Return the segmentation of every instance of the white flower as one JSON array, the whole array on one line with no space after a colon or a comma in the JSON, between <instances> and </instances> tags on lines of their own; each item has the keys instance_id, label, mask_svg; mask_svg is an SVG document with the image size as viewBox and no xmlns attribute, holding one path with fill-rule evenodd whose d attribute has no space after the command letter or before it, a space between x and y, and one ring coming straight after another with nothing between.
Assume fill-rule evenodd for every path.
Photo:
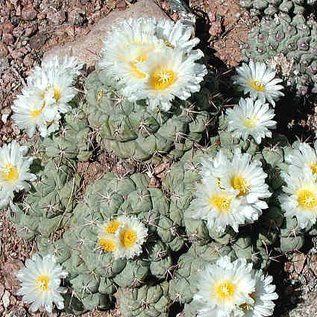
<instances>
[{"instance_id":1,"label":"white flower","mask_svg":"<svg viewBox=\"0 0 317 317\"><path fill-rule=\"evenodd\" d=\"M23 94L17 97L12 108L14 113L12 117L15 123L20 129L24 129L30 137L39 129L42 138L58 129L60 116L56 107L45 107L45 103L39 96L37 92L33 89L34 90L28 90Z\"/></svg>"},{"instance_id":2,"label":"white flower","mask_svg":"<svg viewBox=\"0 0 317 317\"><path fill-rule=\"evenodd\" d=\"M64 300L60 293L64 289L60 287L61 279L67 277L67 272L63 271L61 266L55 262L53 255L47 255L43 257L34 254L31 259L26 260L25 267L20 270L17 274L17 278L21 281L21 287L17 294L23 296L23 301L27 303L31 304L30 309L34 312L43 307L47 312L51 313L53 304L56 304L58 309L64 309Z\"/></svg>"},{"instance_id":3,"label":"white flower","mask_svg":"<svg viewBox=\"0 0 317 317\"><path fill-rule=\"evenodd\" d=\"M221 183L224 188L232 188L238 191L238 197L241 201L241 207L244 215L249 222L254 222L262 214L262 210L268 208L268 206L264 199L269 198L271 194L268 186L265 182L267 175L263 170L260 161L253 159L249 153L241 153L240 149L236 149L230 164L228 166L226 171L221 179Z\"/></svg>"},{"instance_id":4,"label":"white flower","mask_svg":"<svg viewBox=\"0 0 317 317\"><path fill-rule=\"evenodd\" d=\"M204 55L200 50L192 50L199 40L195 38L191 40L191 28L186 27L179 22L178 23L159 21L149 18L141 18L141 19L125 21L112 29L106 39L103 51L103 56L100 62L100 67L106 70L109 77L114 78L113 83L123 96L132 102L145 100L152 109L159 108L167 112L171 107L171 101L176 97L185 100L193 93L200 90L200 83L207 72L206 67L195 62Z\"/></svg>"},{"instance_id":5,"label":"white flower","mask_svg":"<svg viewBox=\"0 0 317 317\"><path fill-rule=\"evenodd\" d=\"M190 207L192 211L192 217L195 219L202 219L207 221L207 226L214 229L218 232L224 232L227 226L231 226L237 233L240 224L244 224L246 220L241 210L241 200L237 198L238 196L238 191L233 189L221 189L215 182L215 177L206 177L197 185L196 194L196 198L191 203Z\"/></svg>"},{"instance_id":6,"label":"white flower","mask_svg":"<svg viewBox=\"0 0 317 317\"><path fill-rule=\"evenodd\" d=\"M291 217L296 216L299 226L304 229L305 228L310 227L316 223L317 215L317 186L316 177L310 170L306 169L301 170L296 167L289 166L289 173L283 173L282 175L286 184L283 188L284 193L280 197L281 207L285 212L285 217Z\"/></svg>"},{"instance_id":7,"label":"white flower","mask_svg":"<svg viewBox=\"0 0 317 317\"><path fill-rule=\"evenodd\" d=\"M269 108L269 104L263 104L263 102L259 100L254 101L253 99L249 98L245 99L241 98L238 105L233 108L226 111L228 118L228 131L233 132L233 136L237 138L241 138L245 141L251 135L259 145L261 143L261 139L266 137L270 137L273 135L269 129L275 128L276 124L276 121L272 120L275 115L273 110Z\"/></svg>"},{"instance_id":8,"label":"white flower","mask_svg":"<svg viewBox=\"0 0 317 317\"><path fill-rule=\"evenodd\" d=\"M120 219L120 217L116 218L107 220L104 224L100 226L100 231L98 236L98 240L97 245L98 243L99 248L105 252L109 252L113 253L117 251L120 246L120 242L118 238L115 234L119 231L123 223Z\"/></svg>"},{"instance_id":9,"label":"white flower","mask_svg":"<svg viewBox=\"0 0 317 317\"><path fill-rule=\"evenodd\" d=\"M198 317L205 317L209 316L222 317L227 317L241 309L238 307L244 303L253 304L254 300L248 295L255 291L255 281L252 277L251 271L252 269L252 264L247 264L246 259L238 259L232 263L228 256L220 258L215 264L208 265L205 270L201 272L201 277L198 283L198 292L194 295L194 299L201 307L198 312Z\"/></svg>"},{"instance_id":10,"label":"white flower","mask_svg":"<svg viewBox=\"0 0 317 317\"><path fill-rule=\"evenodd\" d=\"M161 51L157 54L152 56L147 62L140 66L140 68L147 76L140 82L138 86L132 87L134 91L136 100L140 100L145 99L150 108L153 109L159 108L167 112L171 107L171 103L176 97L182 100L188 99L191 95L191 94L200 90L200 84L207 72L206 67L200 63L196 63L197 59L202 58L202 53L200 54L190 55L185 58L183 52L171 49L166 49ZM130 89L126 91L132 93Z\"/></svg>"},{"instance_id":11,"label":"white flower","mask_svg":"<svg viewBox=\"0 0 317 317\"><path fill-rule=\"evenodd\" d=\"M111 32L107 34L104 46L102 53L102 57L99 63L100 67L107 70L108 77L113 77L119 83L113 83L120 87L125 86L143 79L146 75L139 69L140 65L148 60L150 54L162 48L163 44L155 35L156 20L152 18L140 18L136 20L130 19L119 24L111 29Z\"/></svg>"},{"instance_id":12,"label":"white flower","mask_svg":"<svg viewBox=\"0 0 317 317\"><path fill-rule=\"evenodd\" d=\"M235 83L241 86L245 94L249 93L252 98L261 100L264 104L266 100L275 107L275 100L276 100L285 95L279 90L283 89L283 86L278 84L282 82L282 80L278 78L275 78L276 72L270 69L268 69L265 63L255 62L251 60L248 65L244 63L237 70L238 75L234 76Z\"/></svg>"},{"instance_id":13,"label":"white flower","mask_svg":"<svg viewBox=\"0 0 317 317\"><path fill-rule=\"evenodd\" d=\"M175 48L184 52L185 53L197 53L197 51L192 51L194 47L201 41L197 38L192 38L193 28L185 25L179 20L175 23L169 20L164 19L157 22L156 29L156 34L158 38L162 40L167 47L171 48Z\"/></svg>"},{"instance_id":14,"label":"white flower","mask_svg":"<svg viewBox=\"0 0 317 317\"><path fill-rule=\"evenodd\" d=\"M217 231L222 232L226 229L226 226L230 226L237 232L240 225L254 222L262 214L262 210L268 208L267 203L263 200L271 196L268 186L265 182L267 176L264 172L259 161L252 159L251 155L246 153L242 154L240 150L236 149L231 160L220 150L213 159L207 158L203 160L200 172L202 177L201 184L197 184L196 197L191 204L192 217L196 219L203 219L207 221L207 225L210 229L213 228Z\"/></svg>"},{"instance_id":15,"label":"white flower","mask_svg":"<svg viewBox=\"0 0 317 317\"><path fill-rule=\"evenodd\" d=\"M139 255L142 251L142 246L146 239L147 235L147 229L144 224L140 222L137 218L133 217L120 216L118 219L122 224L119 229L115 232L115 236L118 240L119 247L113 252L115 258L125 258L129 259L135 257L133 256Z\"/></svg>"},{"instance_id":16,"label":"white flower","mask_svg":"<svg viewBox=\"0 0 317 317\"><path fill-rule=\"evenodd\" d=\"M29 169L33 159L24 156L27 151L26 147L20 145L14 141L8 145L3 145L0 149L0 208L4 207L12 200L14 196L14 192L29 188L28 181L32 181L35 180L35 174L30 173Z\"/></svg>"},{"instance_id":17,"label":"white flower","mask_svg":"<svg viewBox=\"0 0 317 317\"><path fill-rule=\"evenodd\" d=\"M286 156L285 160L290 166L294 166L300 169L301 171L304 167L311 170L313 174L317 174L317 139L314 143L314 147L312 147L308 144L303 142L295 142L293 145L294 149Z\"/></svg>"},{"instance_id":18,"label":"white flower","mask_svg":"<svg viewBox=\"0 0 317 317\"><path fill-rule=\"evenodd\" d=\"M244 314L241 316L246 317L264 317L271 316L274 311L275 304L273 301L279 297L275 291L276 287L272 283L273 279L272 276L265 276L261 270L257 271L253 270L253 277L255 280L255 291L248 295L254 300L254 304L244 303L240 307Z\"/></svg>"},{"instance_id":19,"label":"white flower","mask_svg":"<svg viewBox=\"0 0 317 317\"><path fill-rule=\"evenodd\" d=\"M43 138L59 128L60 113L67 113L71 108L69 103L75 96L77 91L74 86L74 81L82 65L74 58L61 58L55 57L42 63L42 67L36 67L27 80L27 85L23 90L21 95L17 97L12 108L14 113L13 118L18 127L26 130L29 136L32 136L38 128Z\"/></svg>"}]
</instances>

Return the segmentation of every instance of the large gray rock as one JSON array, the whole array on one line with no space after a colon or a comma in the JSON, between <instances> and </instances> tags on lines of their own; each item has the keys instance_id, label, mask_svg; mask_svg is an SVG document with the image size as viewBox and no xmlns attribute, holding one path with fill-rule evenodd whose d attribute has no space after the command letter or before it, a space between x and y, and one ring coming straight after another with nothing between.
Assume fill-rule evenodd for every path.
<instances>
[{"instance_id":1,"label":"large gray rock","mask_svg":"<svg viewBox=\"0 0 317 317\"><path fill-rule=\"evenodd\" d=\"M89 66L95 65L96 61L99 60L101 50L103 46L103 42L107 34L111 28L113 26L119 22L130 18L149 17L154 17L158 19L168 19L167 15L164 12L153 0L138 0L135 4L131 5L123 11L115 10L111 12L97 23L88 34L62 46L58 46L45 53L44 60L51 56L56 55L62 56L67 55L75 56L81 61Z\"/></svg>"},{"instance_id":2,"label":"large gray rock","mask_svg":"<svg viewBox=\"0 0 317 317\"><path fill-rule=\"evenodd\" d=\"M317 291L313 291L308 294L307 298L304 299L303 303L299 304L297 308L293 309L289 314L289 317L316 317L317 315Z\"/></svg>"}]
</instances>

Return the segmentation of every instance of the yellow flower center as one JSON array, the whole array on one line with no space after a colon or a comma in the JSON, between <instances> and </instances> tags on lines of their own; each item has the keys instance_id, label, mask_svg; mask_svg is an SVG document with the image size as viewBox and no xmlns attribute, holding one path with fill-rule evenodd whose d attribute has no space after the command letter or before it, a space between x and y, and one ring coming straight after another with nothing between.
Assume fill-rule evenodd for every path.
<instances>
[{"instance_id":1,"label":"yellow flower center","mask_svg":"<svg viewBox=\"0 0 317 317\"><path fill-rule=\"evenodd\" d=\"M312 163L310 165L310 169L311 169L313 173L317 173L317 162Z\"/></svg>"},{"instance_id":2,"label":"yellow flower center","mask_svg":"<svg viewBox=\"0 0 317 317\"><path fill-rule=\"evenodd\" d=\"M233 282L226 280L227 281L220 282L215 285L213 291L217 298L221 301L226 301L231 300L235 293L237 288L235 284Z\"/></svg>"},{"instance_id":3,"label":"yellow flower center","mask_svg":"<svg viewBox=\"0 0 317 317\"><path fill-rule=\"evenodd\" d=\"M124 228L120 234L120 239L121 243L125 248L129 248L134 246L137 240L137 234L135 230L128 228L125 229Z\"/></svg>"},{"instance_id":4,"label":"yellow flower center","mask_svg":"<svg viewBox=\"0 0 317 317\"><path fill-rule=\"evenodd\" d=\"M150 76L149 84L152 89L157 90L162 90L166 89L172 85L176 80L177 78L176 73L172 70L170 69L158 68L151 73Z\"/></svg>"},{"instance_id":5,"label":"yellow flower center","mask_svg":"<svg viewBox=\"0 0 317 317\"><path fill-rule=\"evenodd\" d=\"M300 189L297 193L297 197L298 205L302 208L308 210L313 209L317 207L317 197L316 193L309 189Z\"/></svg>"},{"instance_id":6,"label":"yellow flower center","mask_svg":"<svg viewBox=\"0 0 317 317\"><path fill-rule=\"evenodd\" d=\"M42 114L43 108L42 106L40 109L31 110L30 114L33 119L34 117L34 119L38 117Z\"/></svg>"},{"instance_id":7,"label":"yellow flower center","mask_svg":"<svg viewBox=\"0 0 317 317\"><path fill-rule=\"evenodd\" d=\"M115 220L111 220L104 229L105 233L111 234L115 234L121 224L122 223L118 220L114 219Z\"/></svg>"},{"instance_id":8,"label":"yellow flower center","mask_svg":"<svg viewBox=\"0 0 317 317\"><path fill-rule=\"evenodd\" d=\"M49 282L50 280L48 276L46 275L41 275L37 277L37 286L39 290L43 292L47 292L49 289Z\"/></svg>"},{"instance_id":9,"label":"yellow flower center","mask_svg":"<svg viewBox=\"0 0 317 317\"><path fill-rule=\"evenodd\" d=\"M56 102L58 102L60 100L61 96L61 90L60 88L55 86L53 89L53 96Z\"/></svg>"},{"instance_id":10,"label":"yellow flower center","mask_svg":"<svg viewBox=\"0 0 317 317\"><path fill-rule=\"evenodd\" d=\"M115 251L117 246L116 247L116 242L112 239L100 238L98 241L99 246L106 252L113 252Z\"/></svg>"},{"instance_id":11,"label":"yellow flower center","mask_svg":"<svg viewBox=\"0 0 317 317\"><path fill-rule=\"evenodd\" d=\"M4 181L11 182L15 182L19 177L19 173L17 169L14 165L9 163L5 167L1 172L1 176Z\"/></svg>"},{"instance_id":12,"label":"yellow flower center","mask_svg":"<svg viewBox=\"0 0 317 317\"><path fill-rule=\"evenodd\" d=\"M211 206L215 208L221 213L225 213L229 211L231 205L232 199L226 194L216 193L218 194L214 194L209 197L208 201Z\"/></svg>"},{"instance_id":13,"label":"yellow flower center","mask_svg":"<svg viewBox=\"0 0 317 317\"><path fill-rule=\"evenodd\" d=\"M244 196L248 194L249 190L248 184L244 177L237 175L235 175L231 177L231 186L235 189L239 191L239 196Z\"/></svg>"},{"instance_id":14,"label":"yellow flower center","mask_svg":"<svg viewBox=\"0 0 317 317\"><path fill-rule=\"evenodd\" d=\"M263 92L267 89L265 89L265 85L260 82L261 81L253 80L253 79L249 81L249 87L258 92Z\"/></svg>"},{"instance_id":15,"label":"yellow flower center","mask_svg":"<svg viewBox=\"0 0 317 317\"><path fill-rule=\"evenodd\" d=\"M255 128L257 126L258 120L256 117L253 117L249 118L245 118L242 123L243 123L244 127L250 129Z\"/></svg>"}]
</instances>

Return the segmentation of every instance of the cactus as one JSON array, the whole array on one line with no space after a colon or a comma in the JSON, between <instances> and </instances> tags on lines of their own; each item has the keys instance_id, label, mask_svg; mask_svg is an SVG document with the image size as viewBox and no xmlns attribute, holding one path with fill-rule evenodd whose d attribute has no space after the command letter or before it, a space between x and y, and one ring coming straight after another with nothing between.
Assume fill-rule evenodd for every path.
<instances>
[{"instance_id":1,"label":"cactus","mask_svg":"<svg viewBox=\"0 0 317 317\"><path fill-rule=\"evenodd\" d=\"M119 309L123 317L143 317L152 316L154 317L163 316L161 317L168 316L170 301L168 295L168 288L169 286L167 282L163 282L163 283L155 285L146 285L138 289L119 289L116 295L118 302Z\"/></svg>"},{"instance_id":2,"label":"cactus","mask_svg":"<svg viewBox=\"0 0 317 317\"><path fill-rule=\"evenodd\" d=\"M32 190L28 193L23 202L17 204L15 208L15 212L12 219L16 225L18 233L23 237L27 239L31 239L39 235L44 237L48 237L55 232L63 227L74 207L76 203L74 198L79 187L80 180L78 175L74 171L72 166L60 164L54 161L51 161L46 164L44 169L39 174L38 181L33 184Z\"/></svg>"},{"instance_id":3,"label":"cactus","mask_svg":"<svg viewBox=\"0 0 317 317\"><path fill-rule=\"evenodd\" d=\"M62 264L69 273L69 279L73 289L74 295L83 305L83 309L90 310L97 307L102 308L110 305L111 297L118 289L139 288L143 286L148 279L162 281L169 276L173 264L171 256L170 244L176 243L170 237L170 228L160 228L160 217L169 217L169 204L162 192L156 188L148 188L149 179L146 175L137 173L129 177L119 178L111 173L107 173L101 178L88 186L83 198L74 209L62 238L56 241L42 238L38 243L40 252L55 254L58 262ZM121 215L136 217L145 224L148 230L148 236L142 248L142 252L138 255L128 259L124 258L115 258L110 249L104 248L100 241L109 225L109 232L114 232ZM183 241L179 247L183 246Z\"/></svg>"},{"instance_id":4,"label":"cactus","mask_svg":"<svg viewBox=\"0 0 317 317\"><path fill-rule=\"evenodd\" d=\"M316 0L240 0L240 5L244 8L248 9L252 16L272 16L280 12L290 14L290 15L295 14L302 14L308 9L309 12L317 2Z\"/></svg>"},{"instance_id":5,"label":"cactus","mask_svg":"<svg viewBox=\"0 0 317 317\"><path fill-rule=\"evenodd\" d=\"M299 95L305 95L310 92L317 93L317 60L316 56L317 44L316 40L317 32L317 23L312 17L307 18L299 14L293 17L286 14L280 14L274 18L265 17L261 20L260 24L250 31L248 45L243 51L243 56L247 59L251 58L256 61L263 61L279 71L284 78L288 86L295 89Z\"/></svg>"},{"instance_id":6,"label":"cactus","mask_svg":"<svg viewBox=\"0 0 317 317\"><path fill-rule=\"evenodd\" d=\"M104 149L111 151L121 158L133 158L137 160L149 160L153 157L157 159L164 155L174 158L179 157L186 151L192 148L192 146L200 141L205 130L209 124L211 119L211 114L206 103L207 99L200 96L190 101L183 102L179 102L168 112L158 110L151 110L143 102L133 103L128 101L123 97L118 94L108 81L107 76L104 71L98 69L88 77L86 82L87 98L87 103L83 108L87 115L90 126L97 130L98 134L98 141ZM201 94L210 94L206 87Z\"/></svg>"}]
</instances>

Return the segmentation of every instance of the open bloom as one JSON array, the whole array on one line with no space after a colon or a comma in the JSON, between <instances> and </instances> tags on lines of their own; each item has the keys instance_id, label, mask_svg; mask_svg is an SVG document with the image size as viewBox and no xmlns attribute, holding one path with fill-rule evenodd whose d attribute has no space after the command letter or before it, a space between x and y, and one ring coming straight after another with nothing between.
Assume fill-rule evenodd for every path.
<instances>
[{"instance_id":1,"label":"open bloom","mask_svg":"<svg viewBox=\"0 0 317 317\"><path fill-rule=\"evenodd\" d=\"M23 301L31 305L30 310L34 312L41 308L50 313L52 312L53 304L56 304L58 309L64 309L64 300L60 293L64 290L60 287L61 279L67 277L67 272L63 271L62 267L58 264L56 264L54 257L51 255L41 256L36 254L30 259L26 260L25 267L20 270L17 274L17 277L21 283L21 287L17 294L23 296Z\"/></svg>"},{"instance_id":2,"label":"open bloom","mask_svg":"<svg viewBox=\"0 0 317 317\"><path fill-rule=\"evenodd\" d=\"M268 68L265 63L255 62L251 60L249 64L243 63L237 70L237 74L234 78L235 83L239 85L243 90L245 94L249 94L254 99L260 99L264 104L266 100L275 107L275 101L280 97L285 95L280 91L284 88L280 84L283 80L276 78L276 72Z\"/></svg>"},{"instance_id":3,"label":"open bloom","mask_svg":"<svg viewBox=\"0 0 317 317\"><path fill-rule=\"evenodd\" d=\"M198 92L200 89L200 84L207 73L206 66L195 62L202 57L202 53L200 54L190 55L184 58L183 52L170 49L166 49L155 55L146 63L141 68L143 72L147 75L140 84L139 89L135 91L135 97L138 101L144 99L151 109L159 108L167 112L171 107L171 102L176 97L182 100L188 99L192 93Z\"/></svg>"},{"instance_id":4,"label":"open bloom","mask_svg":"<svg viewBox=\"0 0 317 317\"><path fill-rule=\"evenodd\" d=\"M117 251L120 245L119 241L116 235L115 235L120 229L120 228L123 224L122 219L121 221L119 216L118 218L114 218L107 221L101 226L100 227L100 231L98 237L98 244L99 248L105 252L108 252L113 253Z\"/></svg>"},{"instance_id":5,"label":"open bloom","mask_svg":"<svg viewBox=\"0 0 317 317\"><path fill-rule=\"evenodd\" d=\"M29 136L32 136L38 128L43 138L59 128L60 113L67 113L71 108L68 103L73 99L77 92L74 86L74 82L82 65L74 58L61 58L55 57L42 63L42 67L36 67L27 80L27 85L23 90L21 95L17 97L12 108L14 113L13 118L17 126L22 129L25 129Z\"/></svg>"},{"instance_id":6,"label":"open bloom","mask_svg":"<svg viewBox=\"0 0 317 317\"><path fill-rule=\"evenodd\" d=\"M119 246L114 253L114 258L126 258L128 259L140 254L142 251L142 246L145 241L147 237L147 229L144 224L134 217L128 217L122 216L118 219L122 222L122 225L118 231L116 231L115 235L118 240Z\"/></svg>"},{"instance_id":7,"label":"open bloom","mask_svg":"<svg viewBox=\"0 0 317 317\"><path fill-rule=\"evenodd\" d=\"M32 181L36 178L34 174L30 173L30 166L33 159L25 156L27 149L26 147L20 145L14 141L7 145L3 145L0 149L0 208L5 207L12 200L14 196L14 192L29 188L28 181Z\"/></svg>"},{"instance_id":8,"label":"open bloom","mask_svg":"<svg viewBox=\"0 0 317 317\"><path fill-rule=\"evenodd\" d=\"M317 215L317 186L316 177L310 170L306 169L301 170L295 167L290 166L288 173L285 173L282 175L286 184L283 188L284 193L280 197L281 207L285 212L285 217L296 217L298 223L301 228L308 228L316 223Z\"/></svg>"},{"instance_id":9,"label":"open bloom","mask_svg":"<svg viewBox=\"0 0 317 317\"><path fill-rule=\"evenodd\" d=\"M102 58L99 64L101 68L106 69L108 75L114 79L113 84L118 91L131 102L144 101L153 109L159 108L164 111L168 111L171 107L171 101L177 97L185 101L193 93L199 91L200 83L207 72L205 66L197 62L203 55L201 51L192 49L200 41L196 38L191 39L191 28L184 25L180 22L175 23L170 21L157 21L151 18L142 18L135 20L125 21L113 28L106 38Z\"/></svg>"},{"instance_id":10,"label":"open bloom","mask_svg":"<svg viewBox=\"0 0 317 317\"><path fill-rule=\"evenodd\" d=\"M197 185L196 197L191 204L192 217L196 219L203 219L207 221L207 225L210 229L213 228L217 231L222 232L226 229L226 226L231 226L237 233L240 225L254 222L262 214L262 210L268 208L265 199L271 196L268 186L265 182L267 176L262 169L260 161L255 160L247 153L242 153L237 148L230 159L220 150L214 158L207 158L203 160L200 172L202 178L201 183Z\"/></svg>"},{"instance_id":11,"label":"open bloom","mask_svg":"<svg viewBox=\"0 0 317 317\"><path fill-rule=\"evenodd\" d=\"M265 317L273 315L275 305L274 301L279 297L275 291L276 287L272 283L273 279L272 276L267 275L265 276L261 270L257 271L253 270L252 274L255 281L255 291L248 295L255 301L251 304L249 303L243 303L240 307L243 313L241 316L246 317Z\"/></svg>"},{"instance_id":12,"label":"open bloom","mask_svg":"<svg viewBox=\"0 0 317 317\"><path fill-rule=\"evenodd\" d=\"M128 259L140 254L142 250L142 246L146 239L147 235L147 230L144 224L134 217L120 216L119 217L111 219L101 226L100 225L100 230L97 243L100 249L105 252L109 252L113 254L114 258L126 258Z\"/></svg>"},{"instance_id":13,"label":"open bloom","mask_svg":"<svg viewBox=\"0 0 317 317\"><path fill-rule=\"evenodd\" d=\"M269 129L273 129L276 125L276 121L272 120L275 115L273 110L269 108L269 104L263 104L263 102L259 100L254 101L253 99L249 98L245 99L241 98L238 105L233 108L226 111L228 118L228 131L233 132L233 136L237 138L241 138L245 141L251 135L259 145L262 139L266 137L270 137L273 135Z\"/></svg>"},{"instance_id":14,"label":"open bloom","mask_svg":"<svg viewBox=\"0 0 317 317\"><path fill-rule=\"evenodd\" d=\"M198 51L196 50L193 51L194 47L201 41L197 38L192 38L193 29L189 26L187 26L179 20L175 23L169 20L164 19L157 22L156 29L156 34L159 39L163 40L163 42L167 47L180 50L186 53L195 53Z\"/></svg>"},{"instance_id":15,"label":"open bloom","mask_svg":"<svg viewBox=\"0 0 317 317\"><path fill-rule=\"evenodd\" d=\"M249 295L255 291L255 281L252 277L252 264L248 264L245 259L238 259L232 263L228 256L220 258L215 264L208 265L205 270L201 272L201 278L198 285L199 290L194 296L194 301L198 302L201 307L198 312L198 317L213 316L220 317L235 316L234 313L240 309L239 306L245 303L253 304L254 300Z\"/></svg>"},{"instance_id":16,"label":"open bloom","mask_svg":"<svg viewBox=\"0 0 317 317\"><path fill-rule=\"evenodd\" d=\"M317 139L314 143L314 147L311 147L308 143L300 142L295 142L293 145L293 150L286 156L285 160L290 166L294 166L300 169L301 170L304 168L308 168L313 174L317 174Z\"/></svg>"},{"instance_id":17,"label":"open bloom","mask_svg":"<svg viewBox=\"0 0 317 317\"><path fill-rule=\"evenodd\" d=\"M18 96L13 105L12 109L14 113L12 117L15 123L19 128L24 129L29 136L32 136L38 129L42 137L44 137L57 130L59 126L60 115L57 108L52 106L48 107L43 100L39 95L39 91L35 92L35 88L34 90L29 89L23 94Z\"/></svg>"}]
</instances>

